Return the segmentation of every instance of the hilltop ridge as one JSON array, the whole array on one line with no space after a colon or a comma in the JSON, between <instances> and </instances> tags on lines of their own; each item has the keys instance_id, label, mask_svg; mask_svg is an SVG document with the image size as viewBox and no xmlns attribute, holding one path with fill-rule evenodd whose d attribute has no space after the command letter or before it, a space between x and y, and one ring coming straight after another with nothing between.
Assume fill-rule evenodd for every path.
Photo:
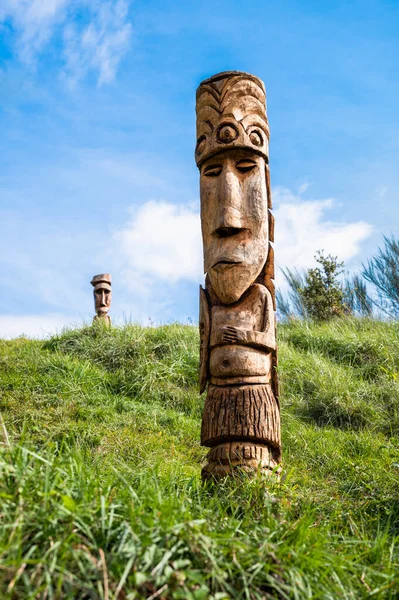
<instances>
[{"instance_id":1,"label":"hilltop ridge","mask_svg":"<svg viewBox=\"0 0 399 600\"><path fill-rule=\"evenodd\" d=\"M278 327L284 477L280 483L256 478L227 481L216 487L200 483L200 469L206 450L198 445L203 401L197 390L198 338L197 328L175 324L156 328L144 328L134 325L108 330L100 326L69 330L44 342L21 338L0 342L1 408L4 423L0 453L0 589L4 598L95 598L110 599L157 598L205 599L324 598L398 598L399 580L399 352L399 324L362 319L344 319L325 324L293 322Z\"/></svg>"}]
</instances>

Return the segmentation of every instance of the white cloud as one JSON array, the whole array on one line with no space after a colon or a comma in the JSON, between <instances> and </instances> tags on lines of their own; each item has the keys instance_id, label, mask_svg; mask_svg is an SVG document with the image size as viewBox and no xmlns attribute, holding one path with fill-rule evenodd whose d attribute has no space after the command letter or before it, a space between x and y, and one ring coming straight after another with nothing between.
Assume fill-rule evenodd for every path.
<instances>
[{"instance_id":1,"label":"white cloud","mask_svg":"<svg viewBox=\"0 0 399 600\"><path fill-rule=\"evenodd\" d=\"M67 6L68 0L5 0L0 16L4 20L10 17L18 34L18 51L21 58L24 62L30 65L32 64L37 54L49 40L56 24L65 18L65 10Z\"/></svg>"},{"instance_id":2,"label":"white cloud","mask_svg":"<svg viewBox=\"0 0 399 600\"><path fill-rule=\"evenodd\" d=\"M52 313L41 315L0 315L0 339L11 339L22 335L26 337L42 339L60 332L65 327L74 327L82 324L74 322L69 316L61 314Z\"/></svg>"},{"instance_id":3,"label":"white cloud","mask_svg":"<svg viewBox=\"0 0 399 600\"><path fill-rule=\"evenodd\" d=\"M383 185L379 185L376 191L377 197L377 199L376 197L377 202L383 202L389 190L388 186Z\"/></svg>"},{"instance_id":4,"label":"white cloud","mask_svg":"<svg viewBox=\"0 0 399 600\"><path fill-rule=\"evenodd\" d=\"M174 283L182 279L197 282L201 279L203 269L200 222L199 213L188 207L160 201L149 201L133 212L133 216L122 230L116 234L116 239L125 258L127 268L133 272L133 281L137 280L134 273L163 280Z\"/></svg>"},{"instance_id":5,"label":"white cloud","mask_svg":"<svg viewBox=\"0 0 399 600\"><path fill-rule=\"evenodd\" d=\"M131 24L127 21L128 9L126 2L119 0L112 2L103 0L93 8L91 21L84 27L80 29L74 24L69 24L65 29L64 33L66 65L64 75L70 85L74 85L87 74L90 69L99 72L98 85L111 82L114 78L119 63L129 46L132 28Z\"/></svg>"},{"instance_id":6,"label":"white cloud","mask_svg":"<svg viewBox=\"0 0 399 600\"><path fill-rule=\"evenodd\" d=\"M202 246L199 214L197 210L163 201L149 201L134 211L126 226L115 235L118 248L124 258L126 284L137 290L136 286L140 284L143 295L147 286L153 287L160 280L175 283L184 280L197 283L203 280ZM372 226L365 221L347 222L338 219L330 220L325 218L326 214L334 209L335 215L339 217L339 207L334 199L312 200L305 200L284 188L275 188L274 195L276 230L275 253L277 266L300 267L307 267L313 264L316 250L324 250L327 254L331 253L347 263L359 253L361 243L372 234Z\"/></svg>"},{"instance_id":7,"label":"white cloud","mask_svg":"<svg viewBox=\"0 0 399 600\"><path fill-rule=\"evenodd\" d=\"M364 220L349 223L338 219L334 220L327 220L324 215L334 209L336 217L340 215L338 203L332 199L314 200L304 200L296 196L286 188L275 188L274 197L276 229L275 252L277 267L308 267L314 263L314 255L317 250L323 250L327 254L332 254L346 263L355 257L360 251L360 244L372 234L372 226Z\"/></svg>"},{"instance_id":8,"label":"white cloud","mask_svg":"<svg viewBox=\"0 0 399 600\"><path fill-rule=\"evenodd\" d=\"M310 183L307 181L306 181L299 185L298 192L299 196L300 195L306 192L310 186Z\"/></svg>"},{"instance_id":9,"label":"white cloud","mask_svg":"<svg viewBox=\"0 0 399 600\"><path fill-rule=\"evenodd\" d=\"M98 73L98 85L113 81L120 60L129 48L132 30L128 17L128 3L124 0L5 0L0 16L0 21L8 19L12 22L16 33L16 46L21 60L31 67L35 65L38 55L45 49L53 35L60 31L62 35L61 53L65 61L63 76L69 85L73 86L90 71ZM79 19L74 18L79 14Z\"/></svg>"},{"instance_id":10,"label":"white cloud","mask_svg":"<svg viewBox=\"0 0 399 600\"><path fill-rule=\"evenodd\" d=\"M181 292L203 281L202 245L199 212L195 206L153 200L142 204L140 208L133 209L127 222L111 239L108 235L107 251L102 255L102 244L96 246L96 239L75 238L69 244L61 236L58 245L53 237L43 239L43 246L52 248L51 256L47 257L41 252L32 259L15 251L4 263L0 279L5 287L15 282L13 293L17 294L23 280L23 291L32 306L43 305L48 312L42 315L10 315L0 317L0 337L13 337L23 334L33 337L45 337L67 326L80 325L84 319L90 321L93 315L92 292L88 279L104 264L113 276L114 297L111 314L114 324L123 323L125 319L146 323L150 317L157 322L164 322L171 318L183 319L187 314L196 314L197 308L186 308L181 302ZM372 226L364 221L346 222L339 219L339 205L333 199L305 200L284 188L276 188L274 192L276 231L275 253L277 266L307 267L313 264L315 251L321 249L348 263L360 254L361 243L372 233ZM91 261L79 263L79 256L89 257ZM277 271L277 283L281 285L281 277ZM24 238L22 229L17 237ZM56 312L60 306L63 313Z\"/></svg>"}]
</instances>

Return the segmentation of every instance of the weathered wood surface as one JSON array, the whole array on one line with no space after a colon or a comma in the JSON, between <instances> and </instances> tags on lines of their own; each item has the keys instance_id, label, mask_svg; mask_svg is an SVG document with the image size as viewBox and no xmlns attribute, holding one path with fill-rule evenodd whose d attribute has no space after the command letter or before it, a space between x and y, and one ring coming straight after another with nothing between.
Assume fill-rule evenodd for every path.
<instances>
[{"instance_id":1,"label":"weathered wood surface","mask_svg":"<svg viewBox=\"0 0 399 600\"><path fill-rule=\"evenodd\" d=\"M223 441L230 440L251 440L279 447L280 441L280 417L278 404L269 385L215 386L210 384L205 404L202 423L201 438L202 445L211 447Z\"/></svg>"},{"instance_id":2,"label":"weathered wood surface","mask_svg":"<svg viewBox=\"0 0 399 600\"><path fill-rule=\"evenodd\" d=\"M207 463L203 469L203 479L210 478L221 477L232 474L237 467L251 473L260 469L263 472L270 472L277 467L281 459L280 450L269 446L247 442L237 441L229 441L211 448L207 456Z\"/></svg>"},{"instance_id":3,"label":"weathered wood surface","mask_svg":"<svg viewBox=\"0 0 399 600\"><path fill-rule=\"evenodd\" d=\"M266 114L265 87L259 79L246 73L230 72L219 74L203 82L197 90L197 142L195 155L200 174L201 218L206 284L200 291L200 391L208 390L203 416L201 443L212 448L202 476L222 476L232 472L232 467L272 469L280 462L280 416L278 400L277 361L275 330L274 252L270 242L274 242L274 229L268 161L269 128Z\"/></svg>"}]
</instances>

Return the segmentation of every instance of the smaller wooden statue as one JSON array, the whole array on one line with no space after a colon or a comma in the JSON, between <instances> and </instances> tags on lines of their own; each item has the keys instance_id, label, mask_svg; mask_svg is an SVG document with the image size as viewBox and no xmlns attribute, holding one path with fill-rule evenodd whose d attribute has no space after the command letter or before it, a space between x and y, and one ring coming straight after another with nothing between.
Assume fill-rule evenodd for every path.
<instances>
[{"instance_id":1,"label":"smaller wooden statue","mask_svg":"<svg viewBox=\"0 0 399 600\"><path fill-rule=\"evenodd\" d=\"M92 277L91 283L94 288L93 292L96 315L93 320L93 323L100 321L110 327L111 325L111 318L107 315L110 308L112 296L111 281L111 274L99 274Z\"/></svg>"}]
</instances>

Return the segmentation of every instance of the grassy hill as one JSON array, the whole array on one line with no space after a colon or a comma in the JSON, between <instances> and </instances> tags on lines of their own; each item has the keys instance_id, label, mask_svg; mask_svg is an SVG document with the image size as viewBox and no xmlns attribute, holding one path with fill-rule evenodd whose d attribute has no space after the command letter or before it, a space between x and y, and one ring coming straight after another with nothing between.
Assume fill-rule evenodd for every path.
<instances>
[{"instance_id":1,"label":"grassy hill","mask_svg":"<svg viewBox=\"0 0 399 600\"><path fill-rule=\"evenodd\" d=\"M281 483L243 478L216 486L200 484L200 465L207 451L198 445L203 400L197 393L198 337L195 327L173 325L157 328L128 327L107 331L100 327L68 331L45 342L18 339L0 344L1 408L3 418L0 452L0 597L22 599L208 599L324 599L399 598L399 325L365 320L346 320L324 325L290 324L279 327L279 341L284 469L285 477Z\"/></svg>"}]
</instances>

